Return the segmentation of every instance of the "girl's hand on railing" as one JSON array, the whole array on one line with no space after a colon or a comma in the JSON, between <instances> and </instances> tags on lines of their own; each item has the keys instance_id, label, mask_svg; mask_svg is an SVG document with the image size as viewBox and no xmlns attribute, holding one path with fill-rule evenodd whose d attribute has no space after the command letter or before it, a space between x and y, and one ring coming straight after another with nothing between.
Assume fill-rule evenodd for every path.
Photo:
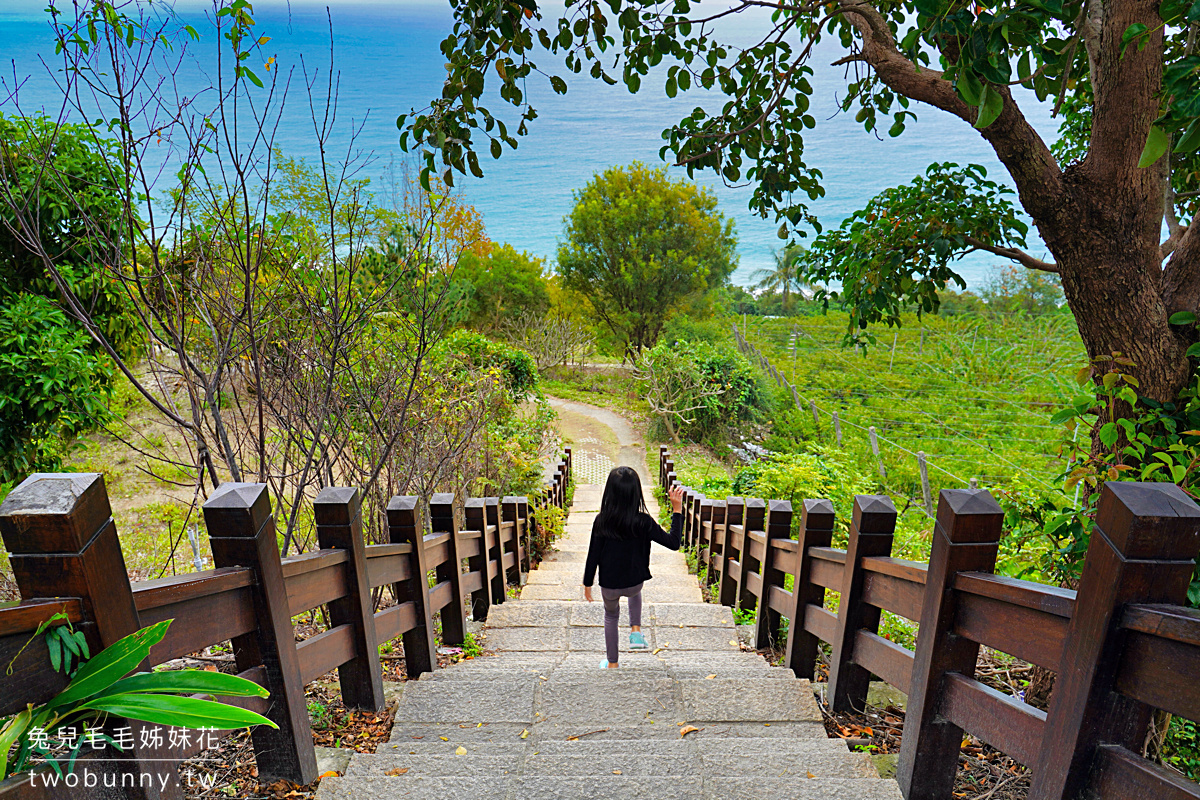
<instances>
[{"instance_id":1,"label":"girl's hand on railing","mask_svg":"<svg viewBox=\"0 0 1200 800\"><path fill-rule=\"evenodd\" d=\"M683 486L677 483L670 489L668 494L671 504L673 513L681 513L683 504Z\"/></svg>"}]
</instances>

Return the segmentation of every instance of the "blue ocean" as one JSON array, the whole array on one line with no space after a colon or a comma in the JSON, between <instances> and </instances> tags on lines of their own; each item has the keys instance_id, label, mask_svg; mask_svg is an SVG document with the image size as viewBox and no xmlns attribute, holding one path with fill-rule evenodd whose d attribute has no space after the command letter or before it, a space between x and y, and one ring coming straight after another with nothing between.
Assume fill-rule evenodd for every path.
<instances>
[{"instance_id":1,"label":"blue ocean","mask_svg":"<svg viewBox=\"0 0 1200 800\"><path fill-rule=\"evenodd\" d=\"M527 90L539 115L515 152L507 150L499 161L481 157L485 177L459 180L466 199L480 209L490 237L547 259L551 265L574 196L598 170L639 160L658 165L662 132L699 105L715 109L724 99L718 94L695 89L669 100L662 90L666 69L644 81L638 94L582 76L573 76L544 52L543 63L569 79L566 96L555 95L544 80L531 80ZM325 68L329 61L331 25L334 63L340 79L337 143L348 142L350 130L361 127L355 146L371 155L367 173L379 177L410 158L399 150L396 115L424 107L440 93L445 65L438 45L452 28L450 4L425 0L294 2L259 0L254 3L258 32L272 38L266 49L283 75L301 66ZM812 59L816 129L806 132L806 160L823 171L826 194L810 206L825 227L835 226L881 189L909 181L934 161L981 164L992 178L1008 183L1007 175L986 143L968 124L930 107L913 107L919 118L896 140L868 133L837 105L847 83L846 68L828 65L844 53L828 43L816 49ZM56 65L43 0L0 0L0 66L3 72L0 113L30 112L41 107L56 115L62 100L54 81ZM754 284L756 271L769 267L782 243L776 236L777 223L757 217L748 210L749 186L725 186L717 177L697 177L717 195L722 212L736 220L740 260L734 283ZM288 156L317 156L313 126L299 76L294 72L292 92L276 142ZM211 4L189 1L175 3L176 11L201 32L201 42L192 45L195 75L180 75L181 82L194 81L219 44L210 24ZM736 44L750 43L767 28L766 13L743 13L724 24L721 35ZM984 285L1001 260L986 253L971 253L961 263L961 272L972 289ZM1058 127L1048 106L1024 92L1018 96L1028 117L1048 141ZM1031 230L1029 248L1038 257L1048 258L1044 245Z\"/></svg>"}]
</instances>

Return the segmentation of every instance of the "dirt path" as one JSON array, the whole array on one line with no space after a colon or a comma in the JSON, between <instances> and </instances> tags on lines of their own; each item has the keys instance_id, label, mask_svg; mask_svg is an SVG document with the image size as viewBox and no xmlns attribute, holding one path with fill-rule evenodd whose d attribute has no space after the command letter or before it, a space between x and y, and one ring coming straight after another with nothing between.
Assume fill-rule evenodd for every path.
<instances>
[{"instance_id":1,"label":"dirt path","mask_svg":"<svg viewBox=\"0 0 1200 800\"><path fill-rule=\"evenodd\" d=\"M585 403L550 397L547 402L559 413L559 428L564 440L573 447L575 480L580 484L603 484L608 473L614 466L625 465L635 468L642 477L643 485L649 487L649 473L646 463L645 443L641 435L629 421L612 411Z\"/></svg>"}]
</instances>

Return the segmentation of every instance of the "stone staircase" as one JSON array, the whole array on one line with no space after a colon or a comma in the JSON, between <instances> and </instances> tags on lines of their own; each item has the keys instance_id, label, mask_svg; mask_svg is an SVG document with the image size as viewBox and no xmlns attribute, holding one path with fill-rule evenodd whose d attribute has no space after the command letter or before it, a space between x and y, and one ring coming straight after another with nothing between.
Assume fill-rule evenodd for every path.
<instances>
[{"instance_id":1,"label":"stone staircase","mask_svg":"<svg viewBox=\"0 0 1200 800\"><path fill-rule=\"evenodd\" d=\"M654 547L651 568L655 576L644 592L643 628L651 651L629 652L624 630L620 669L599 670L603 646L601 603L584 603L580 586L583 564L601 487L578 485L566 536L556 545L558 552L532 573L520 599L492 607L485 631L485 649L494 652L406 683L390 742L373 754L355 754L344 776L322 781L317 800L370 800L401 797L425 799L568 800L667 797L726 800L900 800L896 782L879 778L867 755L850 753L842 741L827 739L809 683L741 648L729 609L703 603L695 577L688 575L683 555Z\"/></svg>"}]
</instances>

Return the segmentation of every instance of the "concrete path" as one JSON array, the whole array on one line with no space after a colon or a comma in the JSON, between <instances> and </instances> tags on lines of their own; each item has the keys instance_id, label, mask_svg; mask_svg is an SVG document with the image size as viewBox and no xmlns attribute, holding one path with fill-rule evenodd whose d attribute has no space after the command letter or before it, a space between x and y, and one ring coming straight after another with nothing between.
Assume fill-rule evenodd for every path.
<instances>
[{"instance_id":1,"label":"concrete path","mask_svg":"<svg viewBox=\"0 0 1200 800\"><path fill-rule=\"evenodd\" d=\"M592 522L599 505L601 485L579 483L565 534L553 555L531 574L520 598L492 608L485 629L485 648L495 652L406 683L390 742L373 755L355 754L344 777L323 780L317 800L436 799L573 800L675 797L720 800L901 800L895 781L879 779L866 754L850 754L842 741L827 739L809 683L740 648L729 609L703 603L695 577L688 574L683 555L655 546L650 563L654 579L646 585L643 627L652 649L630 653L627 628L622 628L621 668L601 670L603 610L601 604L582 601L581 578ZM645 470L644 447L615 423L606 445L618 444L617 461ZM609 425L603 410L573 402L563 407ZM576 463L593 450L576 436Z\"/></svg>"}]
</instances>

